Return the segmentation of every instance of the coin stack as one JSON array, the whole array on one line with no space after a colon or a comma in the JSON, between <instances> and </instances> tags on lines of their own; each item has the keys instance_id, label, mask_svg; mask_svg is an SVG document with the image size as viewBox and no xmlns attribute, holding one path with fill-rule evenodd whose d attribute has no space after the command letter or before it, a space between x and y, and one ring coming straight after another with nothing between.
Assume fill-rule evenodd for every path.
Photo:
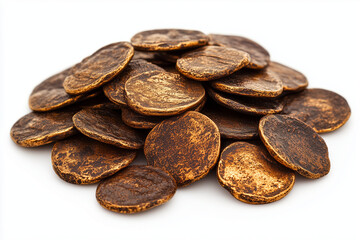
<instances>
[{"instance_id":1,"label":"coin stack","mask_svg":"<svg viewBox=\"0 0 360 240\"><path fill-rule=\"evenodd\" d=\"M52 158L53 169L60 178L67 182L75 184L90 184L99 183L96 192L97 201L105 208L120 213L131 213L140 212L160 205L172 198L178 187L184 187L202 178L215 167L219 183L240 201L252 204L270 203L285 197L293 187L298 174L311 179L317 179L329 173L330 165L326 143L318 133L334 131L346 123L350 116L350 108L346 100L336 93L322 89L308 89L308 79L301 73L284 65L270 60L270 55L261 45L245 37L214 34L207 35L199 31L176 29L158 29L138 33L132 37L131 42L117 42L101 48L75 65L45 80L35 87L30 96L29 103L32 112L19 119L11 128L11 139L21 147L35 147L53 143ZM143 151L148 165L130 165L139 151Z\"/></svg>"}]
</instances>

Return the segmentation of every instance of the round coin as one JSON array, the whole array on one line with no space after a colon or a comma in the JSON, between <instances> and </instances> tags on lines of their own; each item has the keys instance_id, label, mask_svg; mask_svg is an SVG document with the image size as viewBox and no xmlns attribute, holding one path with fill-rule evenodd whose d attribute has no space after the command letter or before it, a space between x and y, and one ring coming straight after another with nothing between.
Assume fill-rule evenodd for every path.
<instances>
[{"instance_id":1,"label":"round coin","mask_svg":"<svg viewBox=\"0 0 360 240\"><path fill-rule=\"evenodd\" d=\"M198 82L189 80L183 77L179 74L175 74L163 71L154 71L140 74L133 77L128 80L125 85L125 95L128 106L140 114L154 116L169 116L179 114L199 104L205 98L205 91L202 85Z\"/></svg>"},{"instance_id":2,"label":"round coin","mask_svg":"<svg viewBox=\"0 0 360 240\"><path fill-rule=\"evenodd\" d=\"M328 155L328 149L324 140L309 126L296 118L284 115L269 115L261 118L259 125L259 133L262 141L272 156L280 163L306 177L314 179L319 178L327 174L330 170L330 161Z\"/></svg>"},{"instance_id":3,"label":"round coin","mask_svg":"<svg viewBox=\"0 0 360 240\"><path fill-rule=\"evenodd\" d=\"M132 213L141 212L160 205L166 202L172 198L176 191L176 183L171 175L161 169L150 166L144 166L138 165L136 166L129 166L115 175L105 180L98 185L96 192L96 198L100 205L109 210L120 213Z\"/></svg>"},{"instance_id":4,"label":"round coin","mask_svg":"<svg viewBox=\"0 0 360 240\"><path fill-rule=\"evenodd\" d=\"M144 151L148 164L153 166L162 168L169 172L175 179L179 186L184 186L196 181L207 175L211 168L213 168L217 161L220 149L220 133L215 123L203 114L194 111L190 111L181 115L164 120L153 128L148 135L145 142Z\"/></svg>"},{"instance_id":5,"label":"round coin","mask_svg":"<svg viewBox=\"0 0 360 240\"><path fill-rule=\"evenodd\" d=\"M207 81L221 78L229 75L240 69L248 64L250 59L250 55L245 52L231 48L222 47L218 46L205 46L184 54L177 60L176 65L177 70L182 74L187 77L195 80L202 81Z\"/></svg>"},{"instance_id":6,"label":"round coin","mask_svg":"<svg viewBox=\"0 0 360 240\"><path fill-rule=\"evenodd\" d=\"M262 204L274 202L286 196L292 188L295 182L295 175L293 171L284 167L272 159L264 146L259 146L244 142L235 142L224 149L221 154L217 170L217 175L219 183L237 199L244 202L252 204Z\"/></svg>"},{"instance_id":7,"label":"round coin","mask_svg":"<svg viewBox=\"0 0 360 240\"><path fill-rule=\"evenodd\" d=\"M248 53L250 56L250 61L246 68L260 69L265 68L269 64L270 60L270 56L267 50L257 43L247 38L239 36L227 35L214 34L210 34L210 45L214 45L234 48Z\"/></svg>"},{"instance_id":8,"label":"round coin","mask_svg":"<svg viewBox=\"0 0 360 240\"><path fill-rule=\"evenodd\" d=\"M163 51L180 50L195 47L206 45L209 39L207 35L199 31L178 29L157 29L155 30L151 30L140 32L135 35L131 38L131 42L134 47L138 50L153 51Z\"/></svg>"},{"instance_id":9,"label":"round coin","mask_svg":"<svg viewBox=\"0 0 360 240\"><path fill-rule=\"evenodd\" d=\"M52 162L53 168L59 177L65 181L76 184L90 184L98 182L101 180L114 174L131 163L136 156L136 151L132 150L123 149L96 141L82 135L78 135L68 139L55 143L52 150Z\"/></svg>"},{"instance_id":10,"label":"round coin","mask_svg":"<svg viewBox=\"0 0 360 240\"><path fill-rule=\"evenodd\" d=\"M131 44L126 42L118 42L106 46L100 49L90 56L85 58L71 69L71 74L65 78L63 86L66 92L70 94L77 95L91 91L99 87L108 82L125 68L134 54L134 50Z\"/></svg>"},{"instance_id":11,"label":"round coin","mask_svg":"<svg viewBox=\"0 0 360 240\"><path fill-rule=\"evenodd\" d=\"M138 149L143 147L144 142L144 138L143 133L129 127L123 123L121 118L121 114L119 110L113 109L88 108L80 111L73 116L73 121L75 126L80 132L89 137L104 143L111 144L121 148L132 149Z\"/></svg>"}]
</instances>

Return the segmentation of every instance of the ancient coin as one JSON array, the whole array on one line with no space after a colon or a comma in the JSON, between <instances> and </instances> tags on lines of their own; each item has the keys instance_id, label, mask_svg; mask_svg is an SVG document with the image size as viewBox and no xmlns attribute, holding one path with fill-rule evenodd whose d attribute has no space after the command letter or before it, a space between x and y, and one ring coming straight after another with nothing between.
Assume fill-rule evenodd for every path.
<instances>
[{"instance_id":1,"label":"ancient coin","mask_svg":"<svg viewBox=\"0 0 360 240\"><path fill-rule=\"evenodd\" d=\"M72 121L72 118L76 111L67 109L41 113L33 112L26 115L21 118L12 126L10 134L13 141L18 144L24 147L35 147L43 145L57 141L73 135L77 132Z\"/></svg>"},{"instance_id":2,"label":"ancient coin","mask_svg":"<svg viewBox=\"0 0 360 240\"><path fill-rule=\"evenodd\" d=\"M239 36L228 35L210 34L210 45L214 45L234 48L248 53L250 56L250 61L246 68L260 69L264 68L269 64L270 60L270 56L267 50L257 43L247 38Z\"/></svg>"},{"instance_id":3,"label":"ancient coin","mask_svg":"<svg viewBox=\"0 0 360 240\"><path fill-rule=\"evenodd\" d=\"M244 142L235 142L224 149L221 154L217 170L218 182L237 199L246 203L255 204L262 204L274 202L286 196L292 188L295 182L295 175L293 171L284 167L272 159L264 146L259 146Z\"/></svg>"},{"instance_id":4,"label":"ancient coin","mask_svg":"<svg viewBox=\"0 0 360 240\"><path fill-rule=\"evenodd\" d=\"M101 180L114 174L131 163L137 155L135 150L122 149L111 145L105 144L82 135L78 135L71 138L55 143L52 150L52 162L53 168L60 178L68 182L78 184L90 184L98 182Z\"/></svg>"},{"instance_id":5,"label":"ancient coin","mask_svg":"<svg viewBox=\"0 0 360 240\"><path fill-rule=\"evenodd\" d=\"M101 206L111 211L122 213L132 213L141 212L160 205L166 202L172 198L176 191L176 182L170 174L156 167L148 166L134 165L126 168L115 175L105 180L98 185L96 192L96 197Z\"/></svg>"},{"instance_id":6,"label":"ancient coin","mask_svg":"<svg viewBox=\"0 0 360 240\"><path fill-rule=\"evenodd\" d=\"M140 32L135 35L131 38L131 42L134 47L138 50L153 51L162 51L179 50L184 49L206 45L209 39L207 35L199 31L178 29L155 29L157 30L152 30Z\"/></svg>"},{"instance_id":7,"label":"ancient coin","mask_svg":"<svg viewBox=\"0 0 360 240\"><path fill-rule=\"evenodd\" d=\"M242 69L228 76L211 82L211 86L216 89L220 91L225 92L232 94L254 97L276 97L280 95L283 91L283 86L282 82L279 77L267 68L262 70Z\"/></svg>"},{"instance_id":8,"label":"ancient coin","mask_svg":"<svg viewBox=\"0 0 360 240\"><path fill-rule=\"evenodd\" d=\"M121 118L121 114L119 110L111 109L104 108L104 109L93 108L88 108L82 110L74 115L73 120L75 126L80 132L89 137L94 139L105 143L114 145L121 148L132 149L138 149L143 147L144 142L144 138L143 133L129 127L123 123Z\"/></svg>"},{"instance_id":9,"label":"ancient coin","mask_svg":"<svg viewBox=\"0 0 360 240\"><path fill-rule=\"evenodd\" d=\"M308 86L308 82L306 77L301 73L291 68L276 62L271 62L267 68L276 74L282 82L283 84L284 91L290 91L294 92L303 90L304 89Z\"/></svg>"},{"instance_id":10,"label":"ancient coin","mask_svg":"<svg viewBox=\"0 0 360 240\"><path fill-rule=\"evenodd\" d=\"M351 111L350 107L345 99L337 93L323 89L305 89L304 91L286 96L285 100L286 104L284 108L283 113L297 118L308 124L310 126L318 133L332 132L345 124L351 115Z\"/></svg>"},{"instance_id":11,"label":"ancient coin","mask_svg":"<svg viewBox=\"0 0 360 240\"><path fill-rule=\"evenodd\" d=\"M207 81L221 78L229 75L242 68L248 64L250 59L250 55L245 52L235 49L217 46L205 46L189 52L182 55L182 57L177 60L176 66L178 71L185 76L192 79L200 81Z\"/></svg>"},{"instance_id":12,"label":"ancient coin","mask_svg":"<svg viewBox=\"0 0 360 240\"><path fill-rule=\"evenodd\" d=\"M203 114L194 111L190 111L181 115L164 120L153 128L148 135L145 142L144 151L148 164L153 166L162 168L169 172L175 179L179 186L185 186L204 177L216 163L219 155L220 147L220 133L215 123Z\"/></svg>"},{"instance_id":13,"label":"ancient coin","mask_svg":"<svg viewBox=\"0 0 360 240\"><path fill-rule=\"evenodd\" d=\"M207 104L202 111L202 113L210 118L218 127L222 138L226 138L237 139L241 140L244 139L252 139L258 137L258 126L260 118L256 116L251 116L232 111L228 109L219 106L215 104Z\"/></svg>"},{"instance_id":14,"label":"ancient coin","mask_svg":"<svg viewBox=\"0 0 360 240\"><path fill-rule=\"evenodd\" d=\"M328 155L328 149L324 140L309 126L296 118L284 115L269 115L261 118L259 125L259 133L262 141L272 156L280 163L287 167L296 171L305 177L314 179L319 178L327 174L330 170L330 163Z\"/></svg>"},{"instance_id":15,"label":"ancient coin","mask_svg":"<svg viewBox=\"0 0 360 240\"><path fill-rule=\"evenodd\" d=\"M111 101L115 103L123 106L127 106L125 98L124 89L126 81L131 78L141 73L145 73L155 71L166 71L158 66L144 60L138 59L140 60L132 60L129 64L125 69L125 70L115 77L112 81L105 85L103 89L105 94Z\"/></svg>"},{"instance_id":16,"label":"ancient coin","mask_svg":"<svg viewBox=\"0 0 360 240\"><path fill-rule=\"evenodd\" d=\"M71 69L71 74L65 78L63 86L66 92L70 94L77 95L91 91L99 87L108 82L125 68L134 54L134 50L130 43L124 42L118 42L106 46L100 49L90 56L85 58Z\"/></svg>"},{"instance_id":17,"label":"ancient coin","mask_svg":"<svg viewBox=\"0 0 360 240\"><path fill-rule=\"evenodd\" d=\"M234 95L229 94L217 91L211 88L207 88L207 92L211 98L221 105L232 110L248 114L259 115L264 115L278 113L282 111L284 105L282 99L272 98L257 98Z\"/></svg>"},{"instance_id":18,"label":"ancient coin","mask_svg":"<svg viewBox=\"0 0 360 240\"><path fill-rule=\"evenodd\" d=\"M125 95L128 106L134 110L144 115L157 116L169 116L179 114L199 104L205 98L205 91L202 85L198 82L189 80L178 74L169 73L164 71L151 71L153 72L148 72L137 75L129 79L125 84Z\"/></svg>"}]
</instances>

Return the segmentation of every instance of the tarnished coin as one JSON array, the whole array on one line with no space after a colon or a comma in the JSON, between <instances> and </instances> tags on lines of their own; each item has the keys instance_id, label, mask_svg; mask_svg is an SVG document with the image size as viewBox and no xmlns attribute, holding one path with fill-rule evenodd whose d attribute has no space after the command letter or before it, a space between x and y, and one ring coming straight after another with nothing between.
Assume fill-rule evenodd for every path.
<instances>
[{"instance_id":1,"label":"tarnished coin","mask_svg":"<svg viewBox=\"0 0 360 240\"><path fill-rule=\"evenodd\" d=\"M276 74L282 82L283 84L284 91L290 91L294 92L296 91L300 91L304 89L308 86L308 81L306 77L301 73L291 68L276 62L271 62L267 68Z\"/></svg>"},{"instance_id":2,"label":"tarnished coin","mask_svg":"<svg viewBox=\"0 0 360 240\"><path fill-rule=\"evenodd\" d=\"M80 132L89 137L102 142L114 145L121 148L132 149L138 149L143 147L144 142L144 138L143 133L129 127L122 122L120 110L110 109L87 108L82 110L74 115L73 120L75 126Z\"/></svg>"},{"instance_id":3,"label":"tarnished coin","mask_svg":"<svg viewBox=\"0 0 360 240\"><path fill-rule=\"evenodd\" d=\"M96 192L96 198L100 205L109 210L120 213L132 213L141 212L160 205L166 202L172 198L176 191L176 182L170 174L158 168L147 166L136 165L134 166L129 166L115 175L105 180L98 185Z\"/></svg>"},{"instance_id":4,"label":"tarnished coin","mask_svg":"<svg viewBox=\"0 0 360 240\"><path fill-rule=\"evenodd\" d=\"M258 137L258 126L260 118L255 116L251 116L232 111L228 109L218 106L214 104L207 104L202 111L202 113L210 118L218 127L222 138L226 138L237 139L241 140L244 139L252 139Z\"/></svg>"},{"instance_id":5,"label":"tarnished coin","mask_svg":"<svg viewBox=\"0 0 360 240\"><path fill-rule=\"evenodd\" d=\"M125 69L125 70L115 77L112 81L105 85L103 89L106 96L114 103L119 104L123 106L127 106L124 90L125 84L128 79L142 73L146 73L154 71L166 71L158 66L144 60L138 59L140 60L132 60L129 64Z\"/></svg>"},{"instance_id":6,"label":"tarnished coin","mask_svg":"<svg viewBox=\"0 0 360 240\"><path fill-rule=\"evenodd\" d=\"M26 115L21 118L12 126L10 134L13 141L18 144L24 147L35 147L40 146L60 140L75 134L77 132L72 121L72 118L76 111L67 109L65 110L60 110L48 112L40 113L33 112Z\"/></svg>"},{"instance_id":7,"label":"tarnished coin","mask_svg":"<svg viewBox=\"0 0 360 240\"><path fill-rule=\"evenodd\" d=\"M345 99L337 93L323 89L305 89L304 91L286 96L285 100L286 104L284 108L283 113L297 118L308 124L310 126L318 133L332 132L345 124L351 115L351 111L350 107Z\"/></svg>"},{"instance_id":8,"label":"tarnished coin","mask_svg":"<svg viewBox=\"0 0 360 240\"><path fill-rule=\"evenodd\" d=\"M128 106L134 110L144 115L157 116L169 116L179 114L199 104L205 98L205 91L202 85L198 82L189 80L178 74L169 73L164 71L154 71L140 74L133 77L126 81L125 88L125 95Z\"/></svg>"},{"instance_id":9,"label":"tarnished coin","mask_svg":"<svg viewBox=\"0 0 360 240\"><path fill-rule=\"evenodd\" d=\"M192 79L200 81L207 81L221 78L229 75L242 68L248 64L250 60L250 56L245 52L231 48L222 47L218 46L205 46L189 52L182 55L182 57L178 59L176 64L177 70L185 76Z\"/></svg>"},{"instance_id":10,"label":"tarnished coin","mask_svg":"<svg viewBox=\"0 0 360 240\"><path fill-rule=\"evenodd\" d=\"M284 167L272 159L265 147L243 142L235 142L224 149L221 154L217 170L218 182L237 199L246 203L255 204L262 204L274 202L286 196L292 188L295 182L295 173L289 169Z\"/></svg>"},{"instance_id":11,"label":"tarnished coin","mask_svg":"<svg viewBox=\"0 0 360 240\"><path fill-rule=\"evenodd\" d=\"M131 44L127 42L118 42L106 46L100 49L90 56L84 59L73 67L70 75L65 78L63 86L67 93L76 95L88 92L97 88L109 81L123 70L129 62L134 54L134 50Z\"/></svg>"},{"instance_id":12,"label":"tarnished coin","mask_svg":"<svg viewBox=\"0 0 360 240\"><path fill-rule=\"evenodd\" d=\"M135 50L134 55L132 59L132 61L135 60L144 60L153 64L155 64L161 66L167 66L172 64L168 61L167 61L159 55L159 52L155 52L143 51Z\"/></svg>"},{"instance_id":13,"label":"tarnished coin","mask_svg":"<svg viewBox=\"0 0 360 240\"><path fill-rule=\"evenodd\" d=\"M52 162L53 168L60 178L68 182L78 184L90 184L98 182L101 180L114 174L131 163L136 156L136 151L132 150L122 149L111 145L105 144L82 135L78 135L68 139L55 143L52 150Z\"/></svg>"},{"instance_id":14,"label":"tarnished coin","mask_svg":"<svg viewBox=\"0 0 360 240\"><path fill-rule=\"evenodd\" d=\"M216 89L220 91L225 92L232 94L254 97L276 97L280 95L283 91L283 86L282 82L277 75L267 68L262 70L242 69L228 76L211 82L211 86Z\"/></svg>"},{"instance_id":15,"label":"tarnished coin","mask_svg":"<svg viewBox=\"0 0 360 240\"><path fill-rule=\"evenodd\" d=\"M257 43L251 40L244 37L229 35L210 34L210 45L215 45L234 48L248 53L251 59L249 64L246 66L247 68L260 69L265 68L269 64L270 60L270 56L267 50Z\"/></svg>"},{"instance_id":16,"label":"tarnished coin","mask_svg":"<svg viewBox=\"0 0 360 240\"><path fill-rule=\"evenodd\" d=\"M232 110L248 114L259 115L264 115L277 113L281 112L284 106L282 99L270 98L257 98L234 95L229 94L217 91L211 88L207 88L207 92L211 98L221 105Z\"/></svg>"},{"instance_id":17,"label":"tarnished coin","mask_svg":"<svg viewBox=\"0 0 360 240\"><path fill-rule=\"evenodd\" d=\"M157 29L155 30L151 30L140 32L135 35L131 38L131 42L134 47L138 50L155 51L162 51L179 50L184 49L206 45L209 39L207 35L199 31L178 29Z\"/></svg>"},{"instance_id":18,"label":"tarnished coin","mask_svg":"<svg viewBox=\"0 0 360 240\"><path fill-rule=\"evenodd\" d=\"M153 166L162 168L169 172L175 179L179 186L185 186L204 177L216 163L219 155L220 147L220 133L215 123L203 114L194 111L190 111L181 115L165 120L153 128L148 135L145 142L144 151L148 164Z\"/></svg>"},{"instance_id":19,"label":"tarnished coin","mask_svg":"<svg viewBox=\"0 0 360 240\"><path fill-rule=\"evenodd\" d=\"M269 115L261 118L259 125L259 133L262 141L272 156L280 163L287 167L296 171L305 177L314 179L319 178L327 174L330 170L330 161L328 155L328 149L324 140L309 126L296 118L284 115Z\"/></svg>"}]
</instances>

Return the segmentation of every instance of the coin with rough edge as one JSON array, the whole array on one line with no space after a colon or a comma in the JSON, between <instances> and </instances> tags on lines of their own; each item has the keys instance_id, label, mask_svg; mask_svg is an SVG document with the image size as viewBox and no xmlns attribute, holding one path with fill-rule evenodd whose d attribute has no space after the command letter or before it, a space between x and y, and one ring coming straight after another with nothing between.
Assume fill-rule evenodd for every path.
<instances>
[{"instance_id":1,"label":"coin with rough edge","mask_svg":"<svg viewBox=\"0 0 360 240\"><path fill-rule=\"evenodd\" d=\"M101 182L98 186L96 192L96 198L100 205L108 210L120 213L132 213L141 212L160 205L163 204L172 198L176 191L177 186L173 177L168 173L156 167L136 165L130 166L122 170L115 175Z\"/></svg>"},{"instance_id":2,"label":"coin with rough edge","mask_svg":"<svg viewBox=\"0 0 360 240\"><path fill-rule=\"evenodd\" d=\"M90 56L85 58L71 69L71 74L65 78L63 86L66 92L70 94L77 95L91 91L110 81L125 68L130 61L134 54L134 50L131 44L127 42L118 42L106 46L100 49Z\"/></svg>"},{"instance_id":3,"label":"coin with rough edge","mask_svg":"<svg viewBox=\"0 0 360 240\"><path fill-rule=\"evenodd\" d=\"M260 118L256 116L252 116L243 114L236 112L230 110L219 106L215 104L207 104L202 111L202 113L211 119L218 127L222 138L226 138L237 139L241 140L244 139L251 139L258 138L258 126Z\"/></svg>"},{"instance_id":4,"label":"coin with rough edge","mask_svg":"<svg viewBox=\"0 0 360 240\"><path fill-rule=\"evenodd\" d=\"M276 97L280 95L283 91L283 86L282 82L279 77L267 68L262 70L242 69L228 76L211 82L211 86L219 91L226 92L231 94L247 96L254 97Z\"/></svg>"},{"instance_id":5,"label":"coin with rough edge","mask_svg":"<svg viewBox=\"0 0 360 240\"><path fill-rule=\"evenodd\" d=\"M259 134L262 141L272 156L281 164L291 169L308 178L314 179L319 178L327 174L330 170L330 161L328 155L328 149L324 140L309 126L296 118L284 115L269 115L264 117L260 120L259 127Z\"/></svg>"},{"instance_id":6,"label":"coin with rough edge","mask_svg":"<svg viewBox=\"0 0 360 240\"><path fill-rule=\"evenodd\" d=\"M79 184L90 184L98 182L103 179L112 175L129 165L133 161L136 156L136 151L134 150L122 149L111 145L105 144L82 135L78 135L71 138L55 143L52 150L52 165L54 170L61 179L70 183Z\"/></svg>"},{"instance_id":7,"label":"coin with rough edge","mask_svg":"<svg viewBox=\"0 0 360 240\"><path fill-rule=\"evenodd\" d=\"M249 63L246 67L247 68L260 69L264 68L269 64L270 60L270 56L267 50L257 43L247 38L238 36L228 35L210 34L210 45L215 45L234 48L248 53L251 59Z\"/></svg>"},{"instance_id":8,"label":"coin with rough edge","mask_svg":"<svg viewBox=\"0 0 360 240\"><path fill-rule=\"evenodd\" d=\"M170 116L179 114L199 104L205 98L205 91L201 83L187 79L178 74L169 73L164 71L154 71L152 72L148 72L137 75L129 79L125 84L125 96L128 106L140 114L154 116Z\"/></svg>"},{"instance_id":9,"label":"coin with rough edge","mask_svg":"<svg viewBox=\"0 0 360 240\"><path fill-rule=\"evenodd\" d=\"M286 96L285 101L286 102L283 113L297 118L301 120L313 128L318 133L322 133L334 131L344 125L350 117L351 113L350 107L345 99L337 93L323 89L305 89L304 91Z\"/></svg>"},{"instance_id":10,"label":"coin with rough edge","mask_svg":"<svg viewBox=\"0 0 360 240\"><path fill-rule=\"evenodd\" d=\"M203 114L194 111L190 111L181 115L164 120L153 128L148 135L145 142L144 151L148 164L153 166L162 168L169 172L175 179L179 186L185 186L198 180L208 174L211 169L215 166L220 152L220 134L218 128L214 122Z\"/></svg>"},{"instance_id":11,"label":"coin with rough edge","mask_svg":"<svg viewBox=\"0 0 360 240\"><path fill-rule=\"evenodd\" d=\"M17 144L24 147L35 147L40 146L64 139L69 136L73 135L77 132L72 121L72 118L76 111L67 109L63 110L54 111L41 113L33 112L26 115L21 118L12 126L10 134L13 141Z\"/></svg>"},{"instance_id":12,"label":"coin with rough edge","mask_svg":"<svg viewBox=\"0 0 360 240\"><path fill-rule=\"evenodd\" d=\"M270 203L281 199L289 193L295 182L295 173L276 162L271 157L264 146L259 146L244 142L235 142L224 149L221 154L217 170L217 175L219 183L237 199L243 202L253 204L261 204Z\"/></svg>"},{"instance_id":13,"label":"coin with rough edge","mask_svg":"<svg viewBox=\"0 0 360 240\"><path fill-rule=\"evenodd\" d=\"M135 49L139 50L154 51L165 51L178 50L202 46L207 44L209 39L207 35L199 31L192 30L174 29L157 29L155 30L151 30L140 32L135 35L131 38L131 42Z\"/></svg>"},{"instance_id":14,"label":"coin with rough edge","mask_svg":"<svg viewBox=\"0 0 360 240\"><path fill-rule=\"evenodd\" d=\"M284 105L282 99L270 98L257 98L234 95L216 91L210 87L207 88L207 92L211 98L219 104L223 106L232 110L248 114L259 115L264 115L278 113L282 111Z\"/></svg>"},{"instance_id":15,"label":"coin with rough edge","mask_svg":"<svg viewBox=\"0 0 360 240\"><path fill-rule=\"evenodd\" d=\"M108 109L88 108L80 111L73 116L73 121L75 126L80 132L89 137L104 143L111 144L121 148L132 149L139 149L143 147L144 142L144 138L143 133L129 127L122 122L121 115L120 111L113 109Z\"/></svg>"},{"instance_id":16,"label":"coin with rough edge","mask_svg":"<svg viewBox=\"0 0 360 240\"><path fill-rule=\"evenodd\" d=\"M250 57L248 53L238 50L231 48L216 46L205 46L184 54L177 60L176 65L177 70L182 74L187 77L195 80L202 81L207 81L221 78L227 76L244 67L249 63Z\"/></svg>"},{"instance_id":17,"label":"coin with rough edge","mask_svg":"<svg viewBox=\"0 0 360 240\"><path fill-rule=\"evenodd\" d=\"M139 74L144 73L155 71L166 71L158 66L144 60L132 60L129 64L125 69L125 70L118 75L110 82L103 87L104 93L108 97L110 101L123 106L127 106L124 90L125 84L127 80Z\"/></svg>"},{"instance_id":18,"label":"coin with rough edge","mask_svg":"<svg viewBox=\"0 0 360 240\"><path fill-rule=\"evenodd\" d=\"M291 68L276 62L271 62L267 68L276 74L282 82L283 84L284 91L290 91L294 92L304 90L308 85L308 81L306 77L301 73Z\"/></svg>"}]
</instances>

